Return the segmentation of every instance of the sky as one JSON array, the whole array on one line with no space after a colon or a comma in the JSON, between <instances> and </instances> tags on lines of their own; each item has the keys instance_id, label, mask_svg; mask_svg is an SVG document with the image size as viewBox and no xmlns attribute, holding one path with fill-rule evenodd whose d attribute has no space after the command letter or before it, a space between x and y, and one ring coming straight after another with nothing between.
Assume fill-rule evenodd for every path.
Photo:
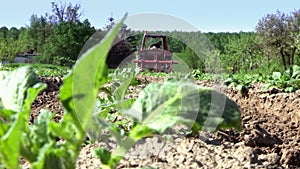
<instances>
[{"instance_id":1,"label":"sky","mask_svg":"<svg viewBox=\"0 0 300 169\"><path fill-rule=\"evenodd\" d=\"M125 13L128 13L128 17L125 22L131 29L149 29L174 30L193 31L198 30L202 32L226 32L255 31L255 27L261 18L271 13L276 13L277 10L288 14L300 8L300 0L185 0L146 0L142 1L134 0L72 0L56 0L56 2L70 2L73 4L79 3L83 12L82 19L88 19L95 28L102 28L108 24L108 18L111 16L117 20L123 17ZM19 28L30 24L29 19L32 14L43 15L46 13L51 13L51 2L55 0L1 0L0 13L0 27L5 26L9 28L14 27Z\"/></svg>"}]
</instances>

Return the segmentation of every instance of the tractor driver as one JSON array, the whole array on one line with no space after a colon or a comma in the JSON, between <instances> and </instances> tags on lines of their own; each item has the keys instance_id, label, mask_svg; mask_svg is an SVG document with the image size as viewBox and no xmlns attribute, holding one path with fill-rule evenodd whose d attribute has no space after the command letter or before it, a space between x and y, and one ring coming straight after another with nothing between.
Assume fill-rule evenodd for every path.
<instances>
[{"instance_id":1,"label":"tractor driver","mask_svg":"<svg viewBox=\"0 0 300 169\"><path fill-rule=\"evenodd\" d=\"M158 41L160 42L155 43L150 46L150 49L157 49L161 47L162 43L162 41Z\"/></svg>"}]
</instances>

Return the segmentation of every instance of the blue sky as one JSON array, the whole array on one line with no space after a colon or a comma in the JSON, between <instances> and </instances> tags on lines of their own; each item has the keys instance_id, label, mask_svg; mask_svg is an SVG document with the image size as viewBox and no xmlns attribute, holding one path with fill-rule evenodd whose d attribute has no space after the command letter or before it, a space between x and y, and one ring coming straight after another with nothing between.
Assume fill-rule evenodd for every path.
<instances>
[{"instance_id":1,"label":"blue sky","mask_svg":"<svg viewBox=\"0 0 300 169\"><path fill-rule=\"evenodd\" d=\"M260 19L269 13L274 13L278 10L283 12L288 13L300 8L300 0L215 0L160 0L151 0L147 1L129 0L104 0L70 0L65 2L80 3L83 11L83 19L88 18L92 25L98 28L104 27L107 22L107 18L113 13L114 18L119 19L128 11L129 19L135 16L145 13L153 13L172 16L174 18L179 18L183 22L173 26L173 28L179 26L177 25L189 24L203 32L229 32L250 31L254 31L257 24ZM0 27L5 26L10 27L14 26L18 28L29 24L29 19L32 14L43 15L47 12L51 12L51 0L28 0L24 1L20 0L2 0L0 8ZM137 21L143 25L148 26L147 20L140 17L141 20ZM168 22L167 19L161 22ZM162 19L157 14L156 17Z\"/></svg>"}]
</instances>

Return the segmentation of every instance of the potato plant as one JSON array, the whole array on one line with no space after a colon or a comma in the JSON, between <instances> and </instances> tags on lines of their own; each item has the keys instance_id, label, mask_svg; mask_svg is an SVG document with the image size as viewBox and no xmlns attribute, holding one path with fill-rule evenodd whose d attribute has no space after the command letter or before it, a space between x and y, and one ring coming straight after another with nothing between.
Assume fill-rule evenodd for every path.
<instances>
[{"instance_id":1,"label":"potato plant","mask_svg":"<svg viewBox=\"0 0 300 169\"><path fill-rule=\"evenodd\" d=\"M265 87L265 89L267 89L271 87L279 87L277 88L282 89L286 92L293 92L299 89L300 89L300 68L298 65L294 65L289 68L289 69L282 73L280 72L273 72L272 77L271 75L267 81L268 84Z\"/></svg>"},{"instance_id":2,"label":"potato plant","mask_svg":"<svg viewBox=\"0 0 300 169\"><path fill-rule=\"evenodd\" d=\"M265 83L264 89L266 90L272 87L276 87L280 89L284 92L293 92L300 89L300 66L296 65L291 65L286 71L282 72L274 72L270 75L266 74L239 74L229 75L229 76L224 82L225 85L229 87L234 87L241 91L242 92L247 90L252 84L257 83Z\"/></svg>"}]
</instances>

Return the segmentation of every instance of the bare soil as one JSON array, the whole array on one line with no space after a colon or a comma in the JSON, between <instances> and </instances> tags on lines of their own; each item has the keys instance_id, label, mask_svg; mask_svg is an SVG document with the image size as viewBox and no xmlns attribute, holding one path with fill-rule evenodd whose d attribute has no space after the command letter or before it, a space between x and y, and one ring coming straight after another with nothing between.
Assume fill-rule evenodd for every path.
<instances>
[{"instance_id":1,"label":"bare soil","mask_svg":"<svg viewBox=\"0 0 300 169\"><path fill-rule=\"evenodd\" d=\"M231 129L227 130L222 130L213 133L209 132L200 132L199 135L187 135L181 131L181 126L177 126L162 136L156 135L142 140L134 147L130 151L121 162L118 168L135 168L142 167L165 168L300 168L300 90L293 93L283 93L280 89L273 88L267 91L262 90L262 84L253 84L244 94L233 88L222 87L221 90L229 97L238 103L241 109L242 115L243 130L239 132ZM40 77L40 80L48 84L48 88L41 92L32 105L32 111L30 123L33 122L41 108L45 108L57 113L54 120L59 121L63 112L58 97L59 88L62 83L61 77L51 78ZM93 148L103 146L113 149L115 145L113 141L109 142L99 142L92 144L83 145L80 155L77 161L77 168L99 168L101 162L93 155ZM142 84L134 87L130 86L131 93L129 97L136 97L139 91L146 84ZM144 82L161 81L164 79L151 77L137 77ZM202 86L213 86L213 83L206 81L199 81L198 84Z\"/></svg>"}]
</instances>

